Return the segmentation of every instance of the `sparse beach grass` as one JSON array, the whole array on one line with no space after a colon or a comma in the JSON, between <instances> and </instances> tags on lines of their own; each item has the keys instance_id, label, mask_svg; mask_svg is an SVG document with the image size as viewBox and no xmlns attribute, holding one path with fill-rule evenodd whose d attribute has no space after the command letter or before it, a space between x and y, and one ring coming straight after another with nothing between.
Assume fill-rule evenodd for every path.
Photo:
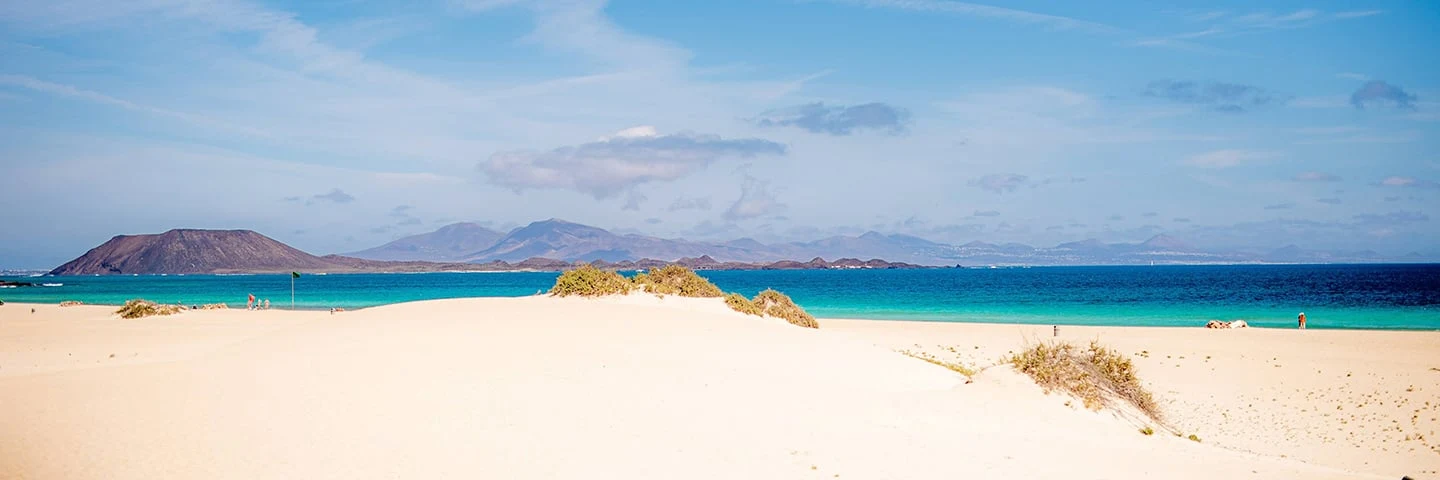
<instances>
[{"instance_id":1,"label":"sparse beach grass","mask_svg":"<svg viewBox=\"0 0 1440 480\"><path fill-rule=\"evenodd\" d=\"M929 363L943 367L961 374L969 378L977 374L978 370L958 361L951 361L945 360L927 352L922 351L900 350L900 353L910 357L925 361Z\"/></svg>"},{"instance_id":2,"label":"sparse beach grass","mask_svg":"<svg viewBox=\"0 0 1440 480\"><path fill-rule=\"evenodd\" d=\"M1019 371L1027 374L1048 392L1057 389L1070 393L1081 399L1087 409L1097 410L1107 406L1111 400L1117 398L1133 406L1154 420L1160 421L1160 410L1150 393L1143 386L1134 371L1134 367L1129 358L1094 341L1084 348L1067 342L1039 343L1011 357L1009 361Z\"/></svg>"}]
</instances>

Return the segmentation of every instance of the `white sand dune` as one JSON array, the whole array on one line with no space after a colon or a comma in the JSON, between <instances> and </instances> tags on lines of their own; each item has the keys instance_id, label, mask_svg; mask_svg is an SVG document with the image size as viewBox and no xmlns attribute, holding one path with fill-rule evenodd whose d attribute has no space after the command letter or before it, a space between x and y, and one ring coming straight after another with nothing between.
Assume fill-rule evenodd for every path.
<instances>
[{"instance_id":1,"label":"white sand dune","mask_svg":"<svg viewBox=\"0 0 1440 480\"><path fill-rule=\"evenodd\" d=\"M1367 457L1315 453L1345 450L1322 438L1380 435L1369 417L1339 427L1288 410L1308 393L1319 408L1359 391L1416 382L1398 413L1434 396L1440 358L1436 333L1415 332L1245 332L1161 329L1061 329L1070 338L1101 338L1129 353L1150 352L1136 361L1182 430L1199 432L1203 444L1164 434L1145 436L1115 416L1067 407L1062 396L1044 394L1029 379L1004 368L989 368L969 384L956 373L893 352L908 345L974 347L970 355L992 359L1021 345L1026 327L825 320L817 331L730 312L718 301L633 295L599 300L532 298L428 301L347 312L193 311L175 317L119 320L102 307L0 306L0 478L77 479L230 478L612 478L635 479L1216 478L1391 479L1438 469L1440 453ZM1216 403L1232 405L1226 416L1184 413L1188 407ZM1350 378L1330 374L1341 365L1353 367ZM1287 403L1258 401L1268 395L1283 396Z\"/></svg>"}]
</instances>

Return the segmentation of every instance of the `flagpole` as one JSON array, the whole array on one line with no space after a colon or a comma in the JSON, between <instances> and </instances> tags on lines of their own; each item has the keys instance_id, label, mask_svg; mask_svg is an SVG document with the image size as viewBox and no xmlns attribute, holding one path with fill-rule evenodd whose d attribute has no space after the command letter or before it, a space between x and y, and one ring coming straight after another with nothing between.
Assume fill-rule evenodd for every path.
<instances>
[{"instance_id":1,"label":"flagpole","mask_svg":"<svg viewBox=\"0 0 1440 480\"><path fill-rule=\"evenodd\" d=\"M292 310L296 309L295 308L295 297L294 288L295 280L295 276L292 271L291 281L292 285Z\"/></svg>"}]
</instances>

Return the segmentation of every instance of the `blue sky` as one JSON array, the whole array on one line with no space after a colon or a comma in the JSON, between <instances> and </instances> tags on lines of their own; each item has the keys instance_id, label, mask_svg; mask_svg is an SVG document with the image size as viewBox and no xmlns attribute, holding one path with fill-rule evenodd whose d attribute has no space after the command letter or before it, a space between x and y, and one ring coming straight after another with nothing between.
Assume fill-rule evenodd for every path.
<instances>
[{"instance_id":1,"label":"blue sky","mask_svg":"<svg viewBox=\"0 0 1440 480\"><path fill-rule=\"evenodd\" d=\"M426 2L182 0L0 2L0 187L6 200L0 215L0 267L52 267L117 234L157 232L176 227L254 229L313 253L351 252L458 220L481 221L500 229L554 216L622 231L695 239L803 240L875 230L958 243L977 240L1047 245L1074 240L1137 241L1165 232L1205 247L1269 249L1291 244L1314 249L1440 254L1440 62L1440 5L1423 2L1218 2L1159 5L1152 2L953 2L942 0L746 0L725 2L464 0Z\"/></svg>"}]
</instances>

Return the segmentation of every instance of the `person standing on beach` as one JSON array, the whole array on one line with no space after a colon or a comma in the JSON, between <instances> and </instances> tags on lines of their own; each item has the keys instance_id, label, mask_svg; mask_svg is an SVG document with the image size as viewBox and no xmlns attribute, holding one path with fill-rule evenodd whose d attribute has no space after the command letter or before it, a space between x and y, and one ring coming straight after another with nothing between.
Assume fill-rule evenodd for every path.
<instances>
[{"instance_id":1,"label":"person standing on beach","mask_svg":"<svg viewBox=\"0 0 1440 480\"><path fill-rule=\"evenodd\" d=\"M247 305L247 310L254 310L256 299L252 292L251 294L248 294Z\"/></svg>"},{"instance_id":2,"label":"person standing on beach","mask_svg":"<svg viewBox=\"0 0 1440 480\"><path fill-rule=\"evenodd\" d=\"M264 302L264 309L266 310L270 309L270 301L267 299L265 299Z\"/></svg>"},{"instance_id":3,"label":"person standing on beach","mask_svg":"<svg viewBox=\"0 0 1440 480\"><path fill-rule=\"evenodd\" d=\"M1301 312L1298 317L1298 329L1306 329L1306 317L1305 313Z\"/></svg>"}]
</instances>

